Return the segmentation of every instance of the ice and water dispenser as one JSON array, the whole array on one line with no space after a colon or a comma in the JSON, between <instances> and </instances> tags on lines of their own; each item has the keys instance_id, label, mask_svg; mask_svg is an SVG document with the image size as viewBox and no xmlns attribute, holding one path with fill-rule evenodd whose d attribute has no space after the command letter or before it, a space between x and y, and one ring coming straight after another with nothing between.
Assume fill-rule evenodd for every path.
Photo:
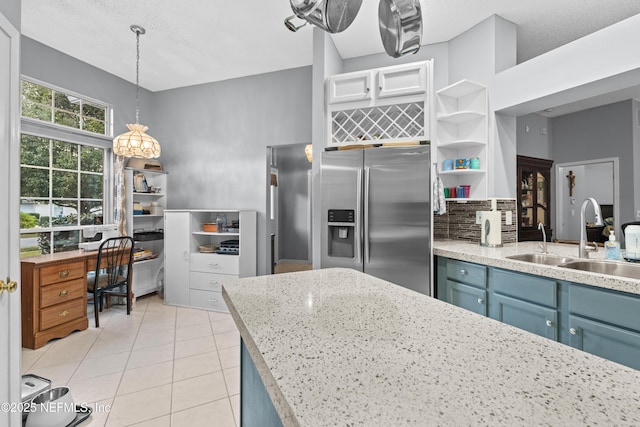
<instances>
[{"instance_id":1,"label":"ice and water dispenser","mask_svg":"<svg viewBox=\"0 0 640 427\"><path fill-rule=\"evenodd\" d=\"M327 222L328 228L328 243L327 252L328 256L332 257L353 258L355 253L355 210L333 209L329 209Z\"/></svg>"}]
</instances>

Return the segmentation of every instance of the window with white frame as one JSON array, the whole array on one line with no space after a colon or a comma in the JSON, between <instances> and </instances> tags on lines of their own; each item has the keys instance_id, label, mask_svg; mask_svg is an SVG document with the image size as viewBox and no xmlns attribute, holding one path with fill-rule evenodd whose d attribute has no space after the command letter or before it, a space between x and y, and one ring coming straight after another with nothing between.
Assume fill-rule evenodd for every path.
<instances>
[{"instance_id":1,"label":"window with white frame","mask_svg":"<svg viewBox=\"0 0 640 427\"><path fill-rule=\"evenodd\" d=\"M104 135L108 128L109 107L93 101L86 101L82 97L23 80L22 91L22 114L24 118L49 122L39 125L29 121L21 134L20 167L20 217L21 257L74 250L82 240L83 227L113 222L113 217L104 215L111 202L108 182L111 153L105 137L101 144L87 134L92 133ZM63 130L68 126L75 130Z\"/></svg>"}]
</instances>

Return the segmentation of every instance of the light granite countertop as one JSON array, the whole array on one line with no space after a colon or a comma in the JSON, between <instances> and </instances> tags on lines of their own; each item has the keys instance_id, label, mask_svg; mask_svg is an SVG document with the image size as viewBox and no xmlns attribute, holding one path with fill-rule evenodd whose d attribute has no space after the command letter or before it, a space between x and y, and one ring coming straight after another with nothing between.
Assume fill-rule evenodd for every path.
<instances>
[{"instance_id":1,"label":"light granite countertop","mask_svg":"<svg viewBox=\"0 0 640 427\"><path fill-rule=\"evenodd\" d=\"M553 266L536 264L528 262L508 259L507 256L529 253L541 253L537 242L522 242L506 244L500 248L493 248L483 247L476 243L452 240L433 241L433 251L434 255L482 264L486 265L563 280L591 285L631 293L640 294L640 277L635 279L608 275ZM569 257L578 260L578 245L554 243L548 243L547 253ZM600 247L597 253L591 255L591 259L602 259L604 255L604 249Z\"/></svg>"},{"instance_id":2,"label":"light granite countertop","mask_svg":"<svg viewBox=\"0 0 640 427\"><path fill-rule=\"evenodd\" d=\"M606 360L350 269L324 269L311 271L246 278L223 284L223 295L252 359L285 426L310 426L489 425L493 426L540 425L640 425L640 372Z\"/></svg>"}]
</instances>

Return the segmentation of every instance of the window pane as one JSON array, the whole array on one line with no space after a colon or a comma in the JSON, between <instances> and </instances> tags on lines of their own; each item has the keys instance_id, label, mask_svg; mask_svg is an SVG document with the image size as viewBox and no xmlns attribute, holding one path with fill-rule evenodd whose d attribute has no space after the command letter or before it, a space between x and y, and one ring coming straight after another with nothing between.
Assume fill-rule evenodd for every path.
<instances>
[{"instance_id":1,"label":"window pane","mask_svg":"<svg viewBox=\"0 0 640 427\"><path fill-rule=\"evenodd\" d=\"M52 227L61 226L73 226L78 225L78 218L77 201L73 200L58 200L53 203L52 210Z\"/></svg>"},{"instance_id":2,"label":"window pane","mask_svg":"<svg viewBox=\"0 0 640 427\"><path fill-rule=\"evenodd\" d=\"M70 96L59 92L55 92L55 108L66 111L70 112L79 113L80 111L80 98Z\"/></svg>"},{"instance_id":3,"label":"window pane","mask_svg":"<svg viewBox=\"0 0 640 427\"><path fill-rule=\"evenodd\" d=\"M21 258L40 255L43 253L40 247L39 242L39 235L44 233L22 233L20 236L20 256Z\"/></svg>"},{"instance_id":4,"label":"window pane","mask_svg":"<svg viewBox=\"0 0 640 427\"><path fill-rule=\"evenodd\" d=\"M77 198L78 173L76 172L53 171L52 176L53 176L52 183L53 186L52 191L52 196L55 198Z\"/></svg>"},{"instance_id":5,"label":"window pane","mask_svg":"<svg viewBox=\"0 0 640 427\"><path fill-rule=\"evenodd\" d=\"M81 173L81 193L80 197L84 199L102 199L102 175L88 174Z\"/></svg>"},{"instance_id":6,"label":"window pane","mask_svg":"<svg viewBox=\"0 0 640 427\"><path fill-rule=\"evenodd\" d=\"M21 167L21 196L26 198L30 197L45 198L49 197L49 171L46 169L38 169L27 167Z\"/></svg>"},{"instance_id":7,"label":"window pane","mask_svg":"<svg viewBox=\"0 0 640 427\"><path fill-rule=\"evenodd\" d=\"M36 119L44 121L51 122L52 110L51 106L39 104L29 100L23 100L22 105L22 116Z\"/></svg>"},{"instance_id":8,"label":"window pane","mask_svg":"<svg viewBox=\"0 0 640 427\"><path fill-rule=\"evenodd\" d=\"M50 206L47 200L21 199L20 206L20 228L23 229L49 227Z\"/></svg>"},{"instance_id":9,"label":"window pane","mask_svg":"<svg viewBox=\"0 0 640 427\"><path fill-rule=\"evenodd\" d=\"M95 172L102 173L104 168L104 151L103 149L84 146L80 146L81 154L81 165L80 170L87 172Z\"/></svg>"},{"instance_id":10,"label":"window pane","mask_svg":"<svg viewBox=\"0 0 640 427\"><path fill-rule=\"evenodd\" d=\"M78 171L78 145L54 140L52 148L53 166L54 168L67 169Z\"/></svg>"},{"instance_id":11,"label":"window pane","mask_svg":"<svg viewBox=\"0 0 640 427\"><path fill-rule=\"evenodd\" d=\"M92 119L85 118L83 122L82 130L86 130L94 133L105 134L105 123L103 122Z\"/></svg>"},{"instance_id":12,"label":"window pane","mask_svg":"<svg viewBox=\"0 0 640 427\"><path fill-rule=\"evenodd\" d=\"M83 116L95 119L102 121L105 121L105 116L106 108L98 105L84 102L83 105Z\"/></svg>"},{"instance_id":13,"label":"window pane","mask_svg":"<svg viewBox=\"0 0 640 427\"><path fill-rule=\"evenodd\" d=\"M51 105L52 101L52 90L48 88L26 81L22 81L22 95L23 101L27 100L35 102L46 105Z\"/></svg>"},{"instance_id":14,"label":"window pane","mask_svg":"<svg viewBox=\"0 0 640 427\"><path fill-rule=\"evenodd\" d=\"M21 164L37 166L49 167L49 139L28 135L21 135Z\"/></svg>"},{"instance_id":15,"label":"window pane","mask_svg":"<svg viewBox=\"0 0 640 427\"><path fill-rule=\"evenodd\" d=\"M37 242L38 240L38 245L42 254L50 254L51 252L51 244L50 246L51 238L51 233L49 232L44 232L42 233L38 233Z\"/></svg>"},{"instance_id":16,"label":"window pane","mask_svg":"<svg viewBox=\"0 0 640 427\"><path fill-rule=\"evenodd\" d=\"M66 126L75 128L79 128L80 120L78 114L69 113L59 110L55 110L55 114L54 123L60 124Z\"/></svg>"},{"instance_id":17,"label":"window pane","mask_svg":"<svg viewBox=\"0 0 640 427\"><path fill-rule=\"evenodd\" d=\"M79 237L80 232L77 229L72 231L67 231L53 232L54 246L54 252L62 252L76 250L78 249Z\"/></svg>"},{"instance_id":18,"label":"window pane","mask_svg":"<svg viewBox=\"0 0 640 427\"><path fill-rule=\"evenodd\" d=\"M104 224L103 220L102 201L81 201L81 225L95 225Z\"/></svg>"}]
</instances>

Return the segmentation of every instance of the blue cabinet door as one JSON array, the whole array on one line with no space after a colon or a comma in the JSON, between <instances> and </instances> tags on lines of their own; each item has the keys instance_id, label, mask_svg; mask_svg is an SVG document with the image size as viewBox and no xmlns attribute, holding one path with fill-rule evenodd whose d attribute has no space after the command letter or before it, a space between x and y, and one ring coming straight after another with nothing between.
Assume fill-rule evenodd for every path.
<instances>
[{"instance_id":1,"label":"blue cabinet door","mask_svg":"<svg viewBox=\"0 0 640 427\"><path fill-rule=\"evenodd\" d=\"M447 280L446 293L447 291L446 301L454 305L485 316L487 315L486 290L477 288L456 282Z\"/></svg>"},{"instance_id":2,"label":"blue cabinet door","mask_svg":"<svg viewBox=\"0 0 640 427\"><path fill-rule=\"evenodd\" d=\"M640 369L640 333L577 316L569 314L570 345L574 347L595 355L617 362L635 369Z\"/></svg>"},{"instance_id":3,"label":"blue cabinet door","mask_svg":"<svg viewBox=\"0 0 640 427\"><path fill-rule=\"evenodd\" d=\"M538 335L557 341L558 337L557 318L558 320L558 310L546 307L498 294L491 294L491 306L490 317L503 322Z\"/></svg>"}]
</instances>

